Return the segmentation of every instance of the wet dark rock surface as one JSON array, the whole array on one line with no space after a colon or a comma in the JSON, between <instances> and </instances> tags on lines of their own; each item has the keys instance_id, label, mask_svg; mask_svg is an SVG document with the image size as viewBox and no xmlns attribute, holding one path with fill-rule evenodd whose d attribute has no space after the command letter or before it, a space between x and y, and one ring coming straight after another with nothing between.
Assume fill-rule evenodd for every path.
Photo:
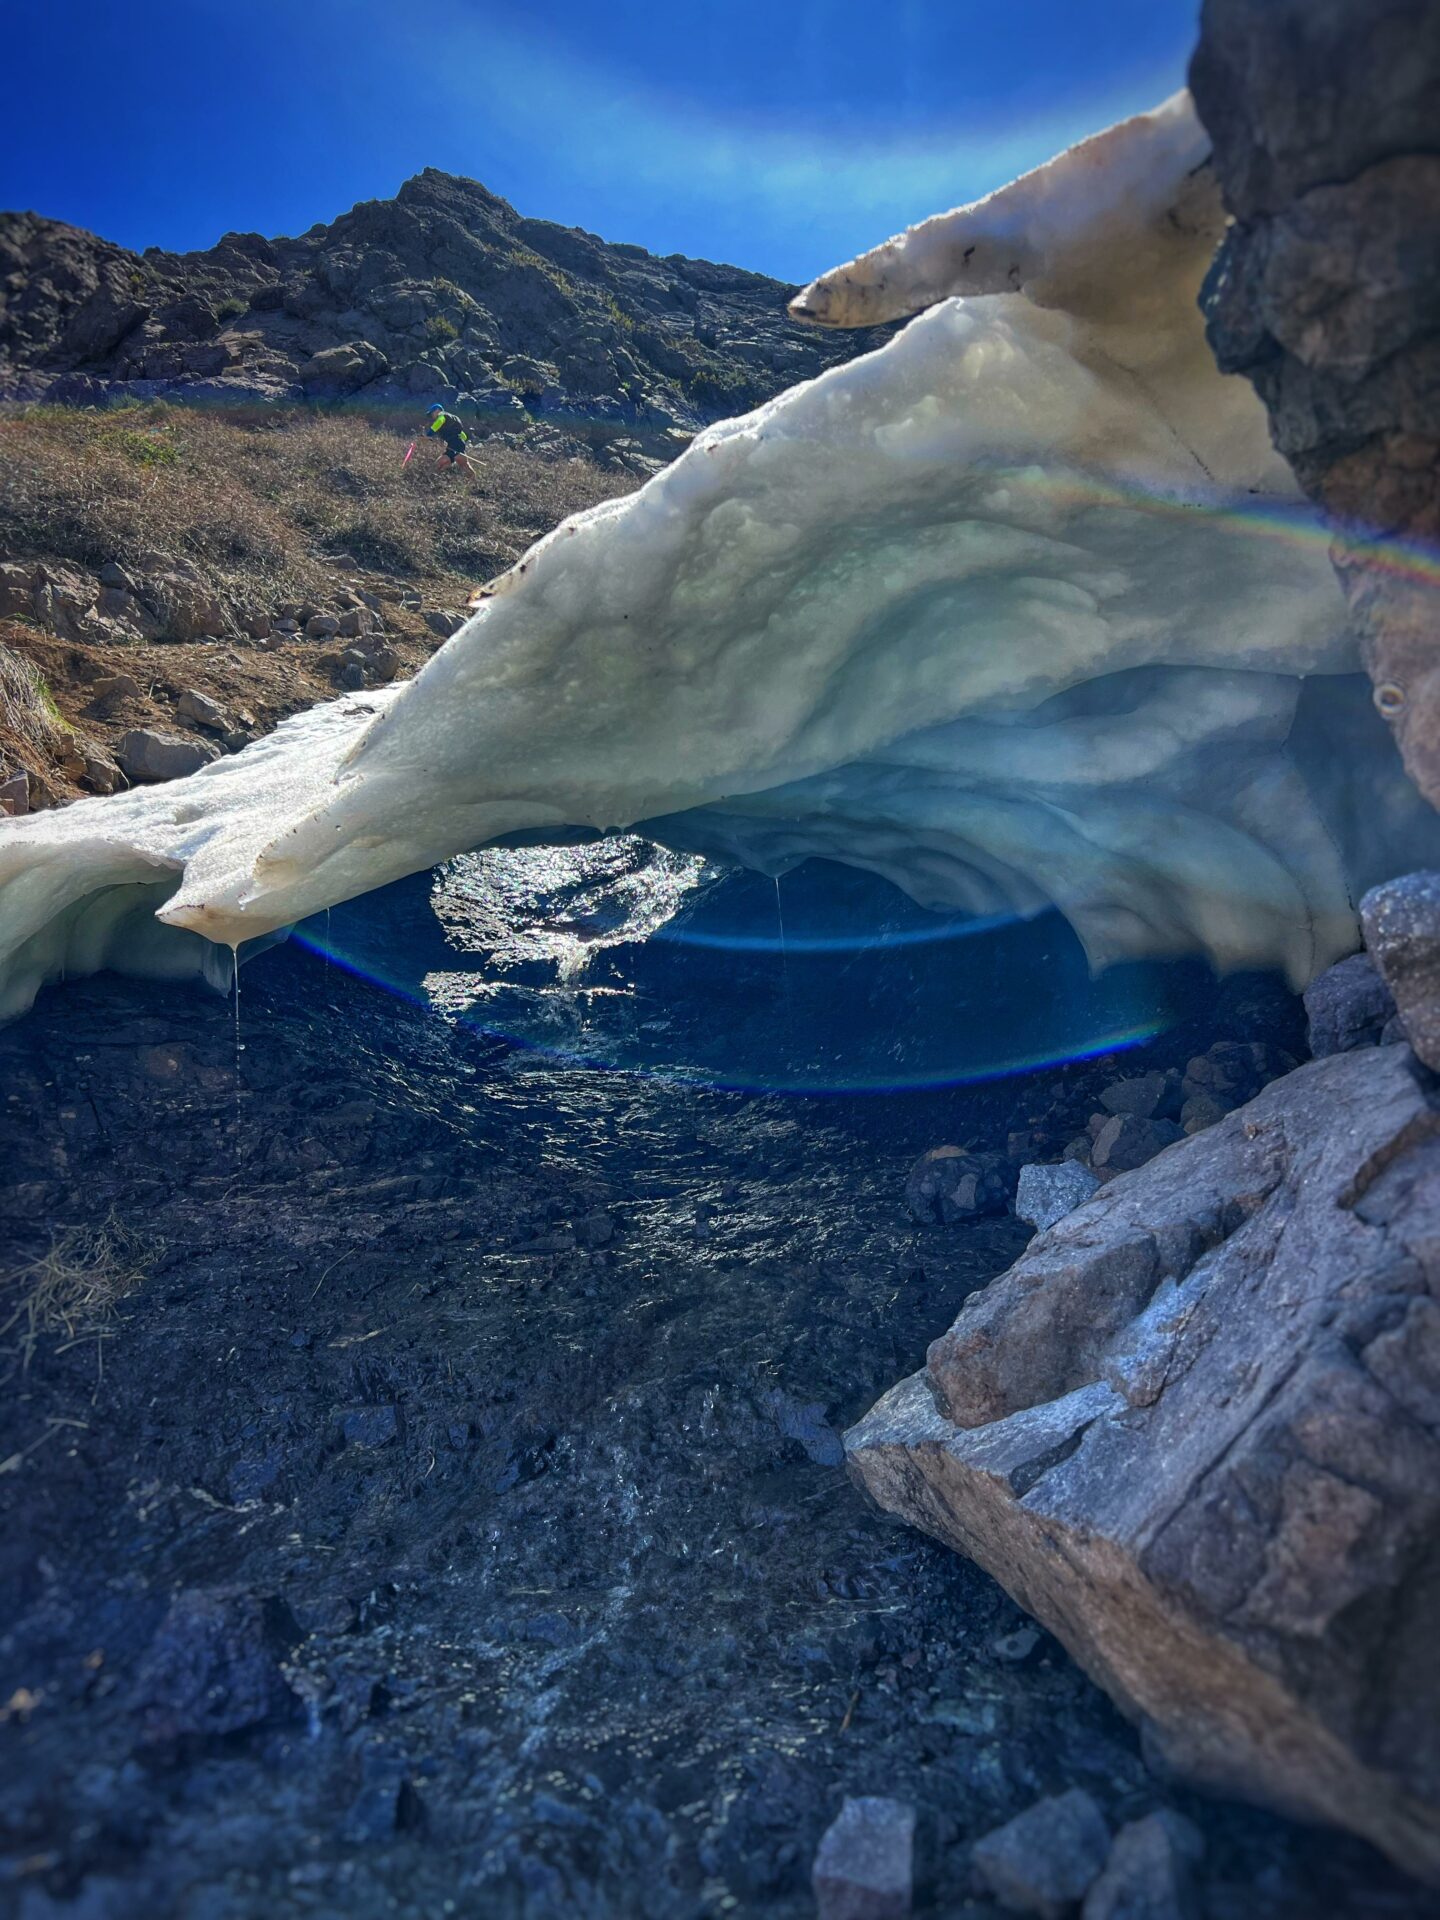
<instances>
[{"instance_id":1,"label":"wet dark rock surface","mask_svg":"<svg viewBox=\"0 0 1440 1920\"><path fill-rule=\"evenodd\" d=\"M924 1227L904 1207L905 1172L927 1145L1005 1140L1043 1110L1058 1141L1081 1127L1119 1071L1180 1070L1214 1036L1181 1031L1126 1058L969 1090L850 1099L762 1097L554 1064L406 1006L289 947L244 970L239 1094L230 1009L210 996L101 979L45 997L32 1016L0 1033L5 1263L43 1251L56 1228L119 1219L143 1243L145 1276L104 1336L41 1339L26 1373L12 1352L0 1416L0 1913L238 1920L279 1914L553 1916L809 1915L814 1853L847 1796L886 1796L916 1807L916 1911L989 1916L971 1844L1047 1795L1088 1791L1111 1829L1179 1805L1205 1832L1201 1911L1220 1920L1422 1915L1429 1900L1360 1844L1179 1794L1146 1773L1135 1735L1062 1653L971 1563L878 1515L844 1476L836 1434L921 1358L970 1291L1013 1261L1029 1231L1009 1216Z\"/></svg>"}]
</instances>

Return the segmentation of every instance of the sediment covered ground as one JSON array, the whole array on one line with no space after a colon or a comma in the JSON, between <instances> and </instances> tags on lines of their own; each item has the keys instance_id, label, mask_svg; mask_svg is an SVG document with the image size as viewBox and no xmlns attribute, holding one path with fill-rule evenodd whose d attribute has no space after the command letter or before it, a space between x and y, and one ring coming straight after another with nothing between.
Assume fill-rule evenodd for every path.
<instances>
[{"instance_id":1,"label":"sediment covered ground","mask_svg":"<svg viewBox=\"0 0 1440 1920\"><path fill-rule=\"evenodd\" d=\"M0 1036L6 1127L4 1239L25 1254L45 1252L53 1223L109 1231L122 1281L112 1314L78 1339L13 1326L0 1434L0 1684L8 1788L0 1815L0 1911L52 1916L466 1913L502 1916L808 1914L814 1848L846 1793L889 1793L918 1806L922 1912L992 1914L970 1871L970 1843L1044 1794L1083 1785L1117 1824L1159 1805L1181 1805L1206 1832L1205 1914L1230 1920L1421 1916L1429 1900L1358 1843L1176 1793L1146 1771L1134 1733L1076 1668L974 1566L880 1516L845 1476L838 1433L921 1358L968 1292L1012 1261L1028 1234L1012 1217L924 1228L904 1211L906 1167L939 1141L999 1145L1037 1112L1086 1115L1113 1060L964 1089L825 1098L746 1093L565 1063L394 998L291 944L245 968L239 1015L209 993L98 979L54 993ZM1213 1038L1276 1035L1276 1000L1230 991L1126 1061L1170 1066ZM732 964L735 1004L755 1009L764 956ZM805 966L792 955L789 991L786 1018L804 1017Z\"/></svg>"}]
</instances>

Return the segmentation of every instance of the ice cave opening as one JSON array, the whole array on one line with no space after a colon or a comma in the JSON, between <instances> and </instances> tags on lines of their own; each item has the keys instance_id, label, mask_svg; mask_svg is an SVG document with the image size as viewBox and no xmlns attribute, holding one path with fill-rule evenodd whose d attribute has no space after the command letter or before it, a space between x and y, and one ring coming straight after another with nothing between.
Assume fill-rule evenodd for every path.
<instances>
[{"instance_id":1,"label":"ice cave opening","mask_svg":"<svg viewBox=\"0 0 1440 1920\"><path fill-rule=\"evenodd\" d=\"M22 1010L46 981L103 968L227 984L240 956L342 902L496 842L558 842L630 828L667 848L777 876L818 858L880 877L928 912L983 926L1061 914L1091 967L1195 957L1220 972L1276 968L1298 987L1356 942L1354 902L1365 882L1427 857L1425 815L1371 713L1323 532L1269 441L1264 410L1247 381L1217 372L1196 302L1224 220L1203 130L1183 93L974 204L928 222L807 288L793 311L823 325L915 316L889 344L707 431L638 491L567 520L493 585L473 619L406 685L322 704L199 774L7 823L0 841L0 1016Z\"/></svg>"}]
</instances>

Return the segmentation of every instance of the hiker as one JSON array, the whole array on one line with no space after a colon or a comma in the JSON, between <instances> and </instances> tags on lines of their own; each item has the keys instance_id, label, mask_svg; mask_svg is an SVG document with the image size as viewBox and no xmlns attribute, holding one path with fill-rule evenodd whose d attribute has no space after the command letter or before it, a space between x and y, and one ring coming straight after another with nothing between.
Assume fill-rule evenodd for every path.
<instances>
[{"instance_id":1,"label":"hiker","mask_svg":"<svg viewBox=\"0 0 1440 1920\"><path fill-rule=\"evenodd\" d=\"M459 418L437 403L429 409L427 432L443 439L445 448L436 464L443 466L461 465L472 475L476 472L467 453L468 435Z\"/></svg>"}]
</instances>

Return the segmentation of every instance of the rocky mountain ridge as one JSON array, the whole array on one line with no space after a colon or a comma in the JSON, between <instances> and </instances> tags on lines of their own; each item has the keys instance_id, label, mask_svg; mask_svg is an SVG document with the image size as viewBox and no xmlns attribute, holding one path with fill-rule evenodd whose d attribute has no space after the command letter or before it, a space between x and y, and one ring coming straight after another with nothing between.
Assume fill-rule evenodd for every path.
<instances>
[{"instance_id":1,"label":"rocky mountain ridge","mask_svg":"<svg viewBox=\"0 0 1440 1920\"><path fill-rule=\"evenodd\" d=\"M34 212L0 214L0 397L91 403L127 396L242 401L336 401L385 406L438 398L512 425L547 418L584 437L689 434L708 421L743 411L873 344L872 336L832 338L790 323L784 309L796 289L745 270L603 241L579 229L528 219L476 182L426 168L389 200L368 201L294 239L230 232L205 252L139 254Z\"/></svg>"}]
</instances>

